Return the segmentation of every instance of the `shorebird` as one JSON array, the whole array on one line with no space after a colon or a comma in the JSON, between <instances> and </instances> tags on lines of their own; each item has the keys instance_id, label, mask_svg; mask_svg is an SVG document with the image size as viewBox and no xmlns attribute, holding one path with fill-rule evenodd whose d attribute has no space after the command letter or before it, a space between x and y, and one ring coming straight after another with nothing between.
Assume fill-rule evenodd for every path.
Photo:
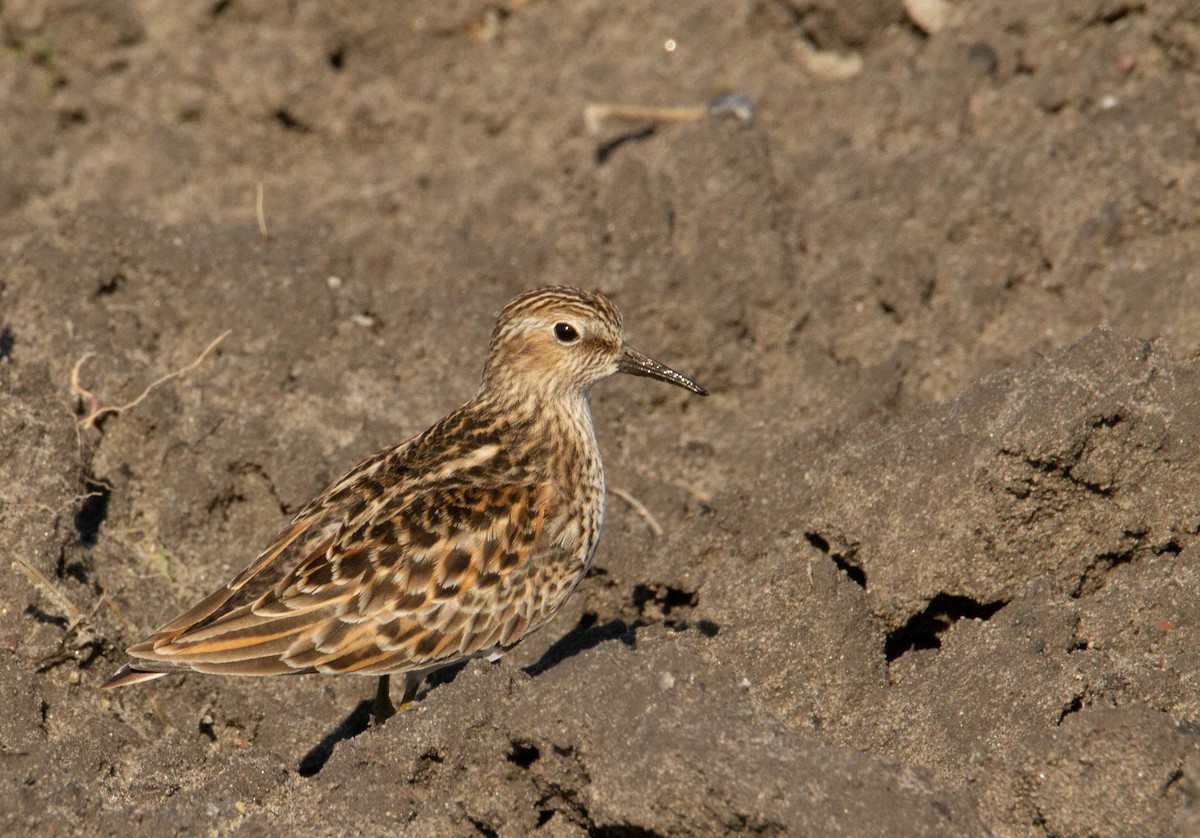
<instances>
[{"instance_id":1,"label":"shorebird","mask_svg":"<svg viewBox=\"0 0 1200 838\"><path fill-rule=\"evenodd\" d=\"M604 514L605 482L588 402L591 386L614 373L649 376L707 396L700 384L627 346L618 309L602 295L568 287L546 287L523 293L504 306L494 330L481 386L476 397L420 434L363 460L302 509L249 566L229 582L128 650L130 660L103 685L107 688L136 684L181 671L224 674L354 673L380 676L373 709L376 722L393 715L389 676L404 675L403 707L411 702L427 673L478 655L494 660L549 620L586 576L598 543Z\"/></svg>"}]
</instances>

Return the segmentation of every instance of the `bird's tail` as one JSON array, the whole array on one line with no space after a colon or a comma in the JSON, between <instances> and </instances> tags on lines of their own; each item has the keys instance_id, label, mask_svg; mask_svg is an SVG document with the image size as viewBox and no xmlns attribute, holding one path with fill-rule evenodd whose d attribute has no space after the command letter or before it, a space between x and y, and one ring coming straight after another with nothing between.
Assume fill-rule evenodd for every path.
<instances>
[{"instance_id":1,"label":"bird's tail","mask_svg":"<svg viewBox=\"0 0 1200 838\"><path fill-rule=\"evenodd\" d=\"M125 664L105 682L101 685L101 689L110 689L138 684L163 677L170 673L161 671L146 671L132 668L129 664Z\"/></svg>"}]
</instances>

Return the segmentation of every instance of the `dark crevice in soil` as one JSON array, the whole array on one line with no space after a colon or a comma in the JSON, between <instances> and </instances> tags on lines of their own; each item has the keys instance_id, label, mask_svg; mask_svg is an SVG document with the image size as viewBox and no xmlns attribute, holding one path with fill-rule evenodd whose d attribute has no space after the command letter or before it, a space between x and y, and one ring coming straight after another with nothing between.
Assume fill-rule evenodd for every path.
<instances>
[{"instance_id":1,"label":"dark crevice in soil","mask_svg":"<svg viewBox=\"0 0 1200 838\"><path fill-rule=\"evenodd\" d=\"M554 779L541 774L534 774L530 776L539 795L535 805L538 811L538 826L544 825L558 812L564 820L590 830L594 825L587 807L581 798L580 790L590 785L590 780L573 748L554 745L551 749L559 756L567 759L550 768L564 773Z\"/></svg>"},{"instance_id":2,"label":"dark crevice in soil","mask_svg":"<svg viewBox=\"0 0 1200 838\"><path fill-rule=\"evenodd\" d=\"M437 766L443 765L446 760L437 748L431 747L418 756L416 766L409 780L410 785L425 785L431 782L438 773Z\"/></svg>"},{"instance_id":3,"label":"dark crevice in soil","mask_svg":"<svg viewBox=\"0 0 1200 838\"><path fill-rule=\"evenodd\" d=\"M1098 15L1089 22L1089 26L1101 25L1110 26L1126 18L1146 11L1145 2L1131 2L1119 4L1114 8Z\"/></svg>"},{"instance_id":4,"label":"dark crevice in soil","mask_svg":"<svg viewBox=\"0 0 1200 838\"><path fill-rule=\"evenodd\" d=\"M34 671L40 674L50 671L65 663L73 662L78 670L87 670L97 660L107 656L112 650L111 644L104 638L92 636L85 638L86 627L82 633L77 626L74 630L68 625L68 630L61 642L58 650L37 662Z\"/></svg>"},{"instance_id":5,"label":"dark crevice in soil","mask_svg":"<svg viewBox=\"0 0 1200 838\"><path fill-rule=\"evenodd\" d=\"M881 314L897 324L903 324L903 317L898 313L897 308L893 304L881 299L877 299L876 304Z\"/></svg>"},{"instance_id":6,"label":"dark crevice in soil","mask_svg":"<svg viewBox=\"0 0 1200 838\"><path fill-rule=\"evenodd\" d=\"M272 477L261 464L247 461L236 461L229 464L229 472L235 475L255 475L262 481L268 492L275 501L283 515L289 517L295 512L281 498ZM237 500L246 500L239 496Z\"/></svg>"},{"instance_id":7,"label":"dark crevice in soil","mask_svg":"<svg viewBox=\"0 0 1200 838\"><path fill-rule=\"evenodd\" d=\"M797 38L813 49L838 52L856 51L864 45L860 39L843 37L837 27L829 26L825 22L831 15L830 11L815 4L804 4L792 2L788 0L774 0L774 5L786 15ZM894 23L900 25L906 23L904 15L896 15Z\"/></svg>"},{"instance_id":8,"label":"dark crevice in soil","mask_svg":"<svg viewBox=\"0 0 1200 838\"><path fill-rule=\"evenodd\" d=\"M1078 457L1073 458L1069 463L1064 463L1056 458L1043 459L1034 457L1023 457L1025 464L1040 473L1061 478L1101 497L1110 497L1115 490L1115 486L1109 485L1103 485L1083 479L1072 473L1072 469L1078 461Z\"/></svg>"},{"instance_id":9,"label":"dark crevice in soil","mask_svg":"<svg viewBox=\"0 0 1200 838\"><path fill-rule=\"evenodd\" d=\"M977 41L968 46L966 53L968 61L980 68L989 76L994 76L999 65L999 58L994 50L987 42Z\"/></svg>"},{"instance_id":10,"label":"dark crevice in soil","mask_svg":"<svg viewBox=\"0 0 1200 838\"><path fill-rule=\"evenodd\" d=\"M6 325L0 331L0 359L11 358L15 345L15 337L10 327Z\"/></svg>"},{"instance_id":11,"label":"dark crevice in soil","mask_svg":"<svg viewBox=\"0 0 1200 838\"><path fill-rule=\"evenodd\" d=\"M1038 829L1038 833L1049 837L1056 835L1050 829L1044 813L1040 806L1031 801L1033 809L1032 826Z\"/></svg>"},{"instance_id":12,"label":"dark crevice in soil","mask_svg":"<svg viewBox=\"0 0 1200 838\"><path fill-rule=\"evenodd\" d=\"M76 126L86 125L89 121L89 117L86 111L81 108L70 108L61 110L56 113L56 123L59 130L64 130Z\"/></svg>"},{"instance_id":13,"label":"dark crevice in soil","mask_svg":"<svg viewBox=\"0 0 1200 838\"><path fill-rule=\"evenodd\" d=\"M707 638L711 638L716 637L720 630L719 624L709 620L700 619L696 622L694 626L701 635ZM682 621L674 627L678 631L682 631L692 627L687 621Z\"/></svg>"},{"instance_id":14,"label":"dark crevice in soil","mask_svg":"<svg viewBox=\"0 0 1200 838\"><path fill-rule=\"evenodd\" d=\"M1083 709L1084 705L1084 694L1081 693L1072 697L1063 707L1058 717L1055 722L1055 726L1061 725L1063 721L1066 717Z\"/></svg>"},{"instance_id":15,"label":"dark crevice in soil","mask_svg":"<svg viewBox=\"0 0 1200 838\"><path fill-rule=\"evenodd\" d=\"M1087 566L1070 596L1076 599L1098 592L1106 585L1108 575L1117 567L1134 562L1147 554L1175 556L1182 552L1183 547L1176 539L1172 538L1162 544L1150 545L1145 544L1147 532L1127 530L1122 535L1131 542L1128 547L1122 550L1105 552L1096 556Z\"/></svg>"},{"instance_id":16,"label":"dark crevice in soil","mask_svg":"<svg viewBox=\"0 0 1200 838\"><path fill-rule=\"evenodd\" d=\"M1082 632L1082 622L1077 616L1072 636L1072 641L1067 650L1069 655L1078 652L1085 651L1089 648L1090 640Z\"/></svg>"},{"instance_id":17,"label":"dark crevice in soil","mask_svg":"<svg viewBox=\"0 0 1200 838\"><path fill-rule=\"evenodd\" d=\"M1086 451L1093 432L1117 427L1125 420L1124 414L1116 413L1110 415L1100 416L1089 423L1087 436L1072 450L1062 455L1040 456L1031 456L1023 452L1005 448L1001 450L1001 454L1018 459L1028 467L1039 473L1065 480L1089 492L1105 498L1111 497L1119 487L1111 482L1100 483L1080 477L1074 470ZM1029 486L1023 491L1015 494L1022 498L1029 497Z\"/></svg>"},{"instance_id":18,"label":"dark crevice in soil","mask_svg":"<svg viewBox=\"0 0 1200 838\"><path fill-rule=\"evenodd\" d=\"M831 546L827 539L815 532L805 532L805 538L810 544L821 552L827 554L830 552Z\"/></svg>"},{"instance_id":19,"label":"dark crevice in soil","mask_svg":"<svg viewBox=\"0 0 1200 838\"><path fill-rule=\"evenodd\" d=\"M1182 552L1183 548L1181 544L1176 539L1172 538L1162 545L1152 547L1152 552L1156 555L1168 555L1177 556Z\"/></svg>"},{"instance_id":20,"label":"dark crevice in soil","mask_svg":"<svg viewBox=\"0 0 1200 838\"><path fill-rule=\"evenodd\" d=\"M831 559L841 572L842 572L852 581L861 588L865 590L867 587L867 578L865 572L862 568L850 563L846 558L839 554L830 554Z\"/></svg>"},{"instance_id":21,"label":"dark crevice in soil","mask_svg":"<svg viewBox=\"0 0 1200 838\"><path fill-rule=\"evenodd\" d=\"M94 297L110 296L120 289L126 283L127 279L123 273L118 271L98 285Z\"/></svg>"},{"instance_id":22,"label":"dark crevice in soil","mask_svg":"<svg viewBox=\"0 0 1200 838\"><path fill-rule=\"evenodd\" d=\"M1075 588L1070 595L1073 599L1078 599L1086 595L1100 590L1104 585L1104 577L1118 566L1132 562L1134 557L1134 548L1119 552L1106 552L1095 557L1081 576Z\"/></svg>"},{"instance_id":23,"label":"dark crevice in soil","mask_svg":"<svg viewBox=\"0 0 1200 838\"><path fill-rule=\"evenodd\" d=\"M92 547L97 543L99 530L106 517L112 488L106 483L90 475L84 475L84 498L74 517L74 524L78 537L79 543L85 547Z\"/></svg>"},{"instance_id":24,"label":"dark crevice in soil","mask_svg":"<svg viewBox=\"0 0 1200 838\"><path fill-rule=\"evenodd\" d=\"M693 621L677 616L682 612L690 612L699 605L698 593L667 585L654 585L638 584L633 591L631 602L638 616L629 623L631 630L651 625L662 625L677 632L695 629L708 638L714 637L719 633L720 625L707 619Z\"/></svg>"},{"instance_id":25,"label":"dark crevice in soil","mask_svg":"<svg viewBox=\"0 0 1200 838\"><path fill-rule=\"evenodd\" d=\"M206 506L206 513L210 514L220 513L222 521L228 521L230 514L229 510L237 503L241 503L245 501L245 497L236 491L230 490L212 498Z\"/></svg>"},{"instance_id":26,"label":"dark crevice in soil","mask_svg":"<svg viewBox=\"0 0 1200 838\"><path fill-rule=\"evenodd\" d=\"M596 825L588 828L589 838L666 838L660 833L640 826L629 824L616 824L612 825Z\"/></svg>"},{"instance_id":27,"label":"dark crevice in soil","mask_svg":"<svg viewBox=\"0 0 1200 838\"><path fill-rule=\"evenodd\" d=\"M496 838L498 831L483 821L469 817L467 818L478 834L485 836L485 838Z\"/></svg>"},{"instance_id":28,"label":"dark crevice in soil","mask_svg":"<svg viewBox=\"0 0 1200 838\"><path fill-rule=\"evenodd\" d=\"M331 68L340 72L344 67L346 51L344 47L339 46L331 51L327 56L327 62Z\"/></svg>"},{"instance_id":29,"label":"dark crevice in soil","mask_svg":"<svg viewBox=\"0 0 1200 838\"><path fill-rule=\"evenodd\" d=\"M656 129L652 126L647 126L634 131L622 134L597 146L595 154L596 165L604 165L617 149L626 144L643 141L653 136Z\"/></svg>"},{"instance_id":30,"label":"dark crevice in soil","mask_svg":"<svg viewBox=\"0 0 1200 838\"><path fill-rule=\"evenodd\" d=\"M804 533L806 540L816 549L829 556L840 571L863 590L867 589L867 576L864 570L852 561L855 554L853 550L846 553L832 551L830 542L817 532L810 531Z\"/></svg>"},{"instance_id":31,"label":"dark crevice in soil","mask_svg":"<svg viewBox=\"0 0 1200 838\"><path fill-rule=\"evenodd\" d=\"M198 730L200 734L207 738L211 742L216 742L217 738L213 722L211 718L207 716L198 721Z\"/></svg>"},{"instance_id":32,"label":"dark crevice in soil","mask_svg":"<svg viewBox=\"0 0 1200 838\"><path fill-rule=\"evenodd\" d=\"M512 739L510 751L506 756L507 761L523 769L529 769L540 757L540 750L537 746L530 742Z\"/></svg>"},{"instance_id":33,"label":"dark crevice in soil","mask_svg":"<svg viewBox=\"0 0 1200 838\"><path fill-rule=\"evenodd\" d=\"M912 37L919 43L925 43L929 38L929 34L925 31L913 20L911 16L905 15L899 24L902 30Z\"/></svg>"},{"instance_id":34,"label":"dark crevice in soil","mask_svg":"<svg viewBox=\"0 0 1200 838\"><path fill-rule=\"evenodd\" d=\"M934 597L926 608L910 617L905 623L887 634L884 646L886 660L890 663L911 650L941 649L941 635L959 620L966 618L986 621L1007 604L1004 599L985 603L963 596L941 593Z\"/></svg>"},{"instance_id":35,"label":"dark crevice in soil","mask_svg":"<svg viewBox=\"0 0 1200 838\"><path fill-rule=\"evenodd\" d=\"M286 130L301 133L311 133L311 128L303 122L297 118L285 108L278 108L272 114L273 119Z\"/></svg>"},{"instance_id":36,"label":"dark crevice in soil","mask_svg":"<svg viewBox=\"0 0 1200 838\"><path fill-rule=\"evenodd\" d=\"M698 603L698 594L670 586L650 586L643 584L639 584L635 587L632 597L633 603L637 610L639 615L646 615L648 611L652 612L657 611L665 618L677 609L684 608L693 609Z\"/></svg>"},{"instance_id":37,"label":"dark crevice in soil","mask_svg":"<svg viewBox=\"0 0 1200 838\"><path fill-rule=\"evenodd\" d=\"M539 826L544 825L557 813L561 814L565 820L586 828L593 828L588 810L579 800L579 792L573 783L564 784L557 782L547 782L541 779L535 779L535 785L539 790L540 796L535 805L538 807Z\"/></svg>"}]
</instances>

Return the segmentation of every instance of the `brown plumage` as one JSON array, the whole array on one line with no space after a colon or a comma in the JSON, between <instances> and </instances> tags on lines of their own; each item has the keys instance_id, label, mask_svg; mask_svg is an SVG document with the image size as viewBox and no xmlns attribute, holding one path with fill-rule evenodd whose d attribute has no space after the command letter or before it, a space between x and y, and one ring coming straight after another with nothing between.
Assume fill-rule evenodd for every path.
<instances>
[{"instance_id":1,"label":"brown plumage","mask_svg":"<svg viewBox=\"0 0 1200 838\"><path fill-rule=\"evenodd\" d=\"M428 672L475 655L497 656L546 622L571 594L588 569L599 537L604 509L604 477L587 401L591 385L616 372L650 376L706 395L697 383L625 346L620 315L606 297L573 288L548 287L521 294L504 308L495 327L480 391L474 399L417 436L364 460L307 505L243 573L127 651L132 658L104 686L125 686L185 670L219 674L356 673L381 676L376 717L390 715L387 675L406 674L405 704Z\"/></svg>"}]
</instances>

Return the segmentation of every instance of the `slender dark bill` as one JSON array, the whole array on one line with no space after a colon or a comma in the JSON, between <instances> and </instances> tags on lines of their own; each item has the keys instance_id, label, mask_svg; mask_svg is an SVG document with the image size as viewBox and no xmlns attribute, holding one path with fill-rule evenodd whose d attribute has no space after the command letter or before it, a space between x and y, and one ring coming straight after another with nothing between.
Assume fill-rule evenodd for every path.
<instances>
[{"instance_id":1,"label":"slender dark bill","mask_svg":"<svg viewBox=\"0 0 1200 838\"><path fill-rule=\"evenodd\" d=\"M689 378L674 370L627 346L618 362L618 372L648 377L677 385L703 396L709 395L707 390Z\"/></svg>"}]
</instances>

